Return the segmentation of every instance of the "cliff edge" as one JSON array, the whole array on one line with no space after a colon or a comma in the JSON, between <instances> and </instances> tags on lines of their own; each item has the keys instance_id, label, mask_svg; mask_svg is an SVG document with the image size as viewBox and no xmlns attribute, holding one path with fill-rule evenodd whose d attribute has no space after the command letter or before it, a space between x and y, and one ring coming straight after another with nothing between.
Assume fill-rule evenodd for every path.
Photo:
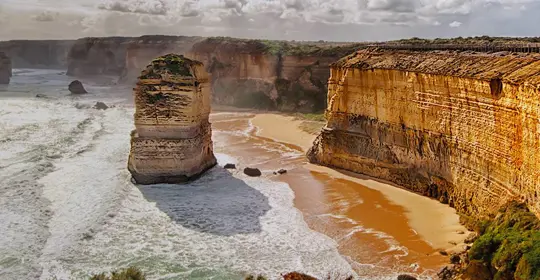
<instances>
[{"instance_id":1,"label":"cliff edge","mask_svg":"<svg viewBox=\"0 0 540 280\"><path fill-rule=\"evenodd\" d=\"M210 104L210 93L209 78L202 63L174 54L169 54L155 59L143 71L134 90L136 111L134 116L136 129L131 134L131 149L128 162L128 168L136 182L140 184L175 183L185 182L195 178L216 164L216 158L214 157L211 136L211 127L209 122Z\"/></svg>"},{"instance_id":2,"label":"cliff edge","mask_svg":"<svg viewBox=\"0 0 540 280\"><path fill-rule=\"evenodd\" d=\"M1 52L0 53L0 84L9 84L10 80L12 76L12 65L11 60L5 53Z\"/></svg>"},{"instance_id":3,"label":"cliff edge","mask_svg":"<svg viewBox=\"0 0 540 280\"><path fill-rule=\"evenodd\" d=\"M349 170L392 182L419 193L435 198L456 208L460 213L478 217L493 216L506 202L514 200L525 202L532 212L540 216L540 117L540 55L502 53L496 54L444 51L420 52L400 50L365 49L346 57L332 65L328 93L327 124L307 155L312 162Z\"/></svg>"}]
</instances>

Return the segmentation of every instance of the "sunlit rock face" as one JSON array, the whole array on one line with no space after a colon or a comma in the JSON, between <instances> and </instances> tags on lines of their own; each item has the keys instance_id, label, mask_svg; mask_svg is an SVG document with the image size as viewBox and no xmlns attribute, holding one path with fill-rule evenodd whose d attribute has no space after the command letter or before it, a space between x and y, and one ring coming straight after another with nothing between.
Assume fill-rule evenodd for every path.
<instances>
[{"instance_id":1,"label":"sunlit rock face","mask_svg":"<svg viewBox=\"0 0 540 280\"><path fill-rule=\"evenodd\" d=\"M5 53L1 52L0 53L0 84L9 84L12 74L12 67L11 60Z\"/></svg>"},{"instance_id":2,"label":"sunlit rock face","mask_svg":"<svg viewBox=\"0 0 540 280\"><path fill-rule=\"evenodd\" d=\"M479 217L494 214L502 205L510 200L524 201L536 215L540 214L540 94L540 60L538 55L522 54L510 55L449 52L426 52L369 50L363 50L344 58L332 66L328 93L327 124L308 153L311 162L345 169L386 180L454 206L461 213Z\"/></svg>"},{"instance_id":3,"label":"sunlit rock face","mask_svg":"<svg viewBox=\"0 0 540 280\"><path fill-rule=\"evenodd\" d=\"M134 90L136 111L134 116L136 129L131 134L131 149L127 167L138 184L176 183L182 183L195 178L216 164L216 158L214 157L211 136L211 127L209 122L210 104L210 93L209 77L202 63L174 54L169 54L155 59L143 71Z\"/></svg>"}]
</instances>

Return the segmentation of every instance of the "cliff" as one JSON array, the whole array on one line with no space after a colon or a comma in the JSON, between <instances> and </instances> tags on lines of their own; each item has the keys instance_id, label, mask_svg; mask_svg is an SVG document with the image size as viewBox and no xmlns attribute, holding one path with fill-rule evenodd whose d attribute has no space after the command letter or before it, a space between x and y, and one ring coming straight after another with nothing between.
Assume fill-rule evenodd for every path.
<instances>
[{"instance_id":1,"label":"cliff","mask_svg":"<svg viewBox=\"0 0 540 280\"><path fill-rule=\"evenodd\" d=\"M74 40L13 40L0 42L0 52L5 52L12 60L13 68L54 68L61 69L67 67L67 59L68 53L74 42Z\"/></svg>"},{"instance_id":2,"label":"cliff","mask_svg":"<svg viewBox=\"0 0 540 280\"><path fill-rule=\"evenodd\" d=\"M149 59L172 52L182 54L189 58L203 62L210 76L213 90L212 101L217 104L256 108L308 112L322 111L326 106L326 83L329 77L328 66L333 62L358 48L359 44L328 43L324 42L300 43L279 41L251 40L228 38L212 38L177 36L144 36L136 38L84 38L77 41L70 52L68 74L78 76L107 74L118 75L121 83L132 83L141 69Z\"/></svg>"},{"instance_id":3,"label":"cliff","mask_svg":"<svg viewBox=\"0 0 540 280\"><path fill-rule=\"evenodd\" d=\"M332 65L329 83L327 117L328 123L307 154L311 162L346 169L392 182L419 193L435 198L456 208L460 213L479 218L492 216L508 201L523 201L535 215L540 216L540 108L540 56L536 54L487 54L445 51L419 52L399 50L366 49L346 57Z\"/></svg>"},{"instance_id":4,"label":"cliff","mask_svg":"<svg viewBox=\"0 0 540 280\"><path fill-rule=\"evenodd\" d=\"M12 67L11 60L5 53L1 52L0 53L0 84L9 84L12 74Z\"/></svg>"},{"instance_id":5,"label":"cliff","mask_svg":"<svg viewBox=\"0 0 540 280\"><path fill-rule=\"evenodd\" d=\"M136 129L131 134L131 148L128 163L128 168L136 182L140 184L179 183L188 181L196 177L216 164L216 158L214 157L211 136L211 127L209 122L210 106L210 91L209 78L202 63L188 59L182 56L171 54L154 59L143 71L134 90L136 111L134 116Z\"/></svg>"}]
</instances>

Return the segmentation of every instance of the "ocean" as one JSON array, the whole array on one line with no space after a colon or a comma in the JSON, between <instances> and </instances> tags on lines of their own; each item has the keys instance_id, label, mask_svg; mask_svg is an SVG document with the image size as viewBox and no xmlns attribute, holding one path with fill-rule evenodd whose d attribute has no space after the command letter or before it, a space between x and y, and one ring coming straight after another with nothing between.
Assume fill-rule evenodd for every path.
<instances>
[{"instance_id":1,"label":"ocean","mask_svg":"<svg viewBox=\"0 0 540 280\"><path fill-rule=\"evenodd\" d=\"M375 231L388 247L372 251L361 246L353 247L371 259L392 251L380 273L372 275L376 264L362 264L350 254L341 254L338 241L362 230L367 235L369 230L356 225L353 231L345 232L338 238L322 230L314 231L307 222L308 218L295 205L295 193L289 184L268 177L250 178L238 171L229 171L220 167L227 163L236 163L240 166L261 166L264 174L271 174L273 166L292 168L305 160L303 152L268 139L252 140L254 127L249 123L248 113L220 112L212 113L213 137L218 165L197 181L183 185L165 185L137 186L132 183L126 167L134 111L131 88L114 86L114 77L84 83L90 94L77 96L68 94L67 86L72 79L59 70L14 69L14 76L10 85L0 87L0 233L0 279L88 279L90 275L135 265L146 272L149 279L242 279L248 274L263 274L269 279L279 279L282 273L297 271L321 277L331 274L352 275L360 279L395 279L400 270L410 264L392 267L395 259L408 254L407 250L388 240L393 239ZM104 111L91 108L99 100L112 107ZM316 217L335 218L337 214L324 212ZM229 125L239 121L246 125Z\"/></svg>"}]
</instances>

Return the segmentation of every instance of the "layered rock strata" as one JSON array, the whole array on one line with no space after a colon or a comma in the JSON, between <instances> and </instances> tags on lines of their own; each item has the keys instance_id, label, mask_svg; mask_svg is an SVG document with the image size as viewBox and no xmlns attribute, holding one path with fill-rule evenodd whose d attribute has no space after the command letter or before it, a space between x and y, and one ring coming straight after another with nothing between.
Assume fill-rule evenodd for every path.
<instances>
[{"instance_id":1,"label":"layered rock strata","mask_svg":"<svg viewBox=\"0 0 540 280\"><path fill-rule=\"evenodd\" d=\"M1 52L0 53L0 84L9 84L10 80L12 76L12 65L11 60L5 53Z\"/></svg>"},{"instance_id":2,"label":"layered rock strata","mask_svg":"<svg viewBox=\"0 0 540 280\"><path fill-rule=\"evenodd\" d=\"M128 168L136 182L140 184L175 183L182 183L195 178L216 164L211 137L211 127L209 122L210 104L210 92L209 77L202 63L177 55L169 54L153 60L142 73L134 90L136 111L134 116L136 129L131 134L131 149L128 162Z\"/></svg>"},{"instance_id":3,"label":"layered rock strata","mask_svg":"<svg viewBox=\"0 0 540 280\"><path fill-rule=\"evenodd\" d=\"M533 54L483 54L471 52L438 51L422 52L399 50L366 49L357 52L332 65L328 93L327 124L308 153L308 158L312 162L348 170L379 178L450 204L463 214L479 217L492 216L503 204L513 200L525 202L533 213L540 216L540 94L540 56Z\"/></svg>"}]
</instances>

